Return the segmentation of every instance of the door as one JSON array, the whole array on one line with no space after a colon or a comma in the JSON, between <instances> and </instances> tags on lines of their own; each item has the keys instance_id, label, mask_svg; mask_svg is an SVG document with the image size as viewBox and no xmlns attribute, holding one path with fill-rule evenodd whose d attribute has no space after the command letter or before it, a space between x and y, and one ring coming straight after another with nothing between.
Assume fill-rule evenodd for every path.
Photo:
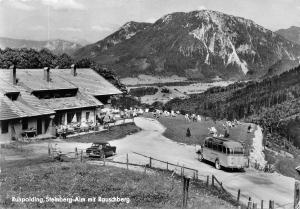
<instances>
[{"instance_id":1,"label":"door","mask_svg":"<svg viewBox=\"0 0 300 209\"><path fill-rule=\"evenodd\" d=\"M38 118L40 119L37 119L37 132L38 136L40 134L42 134L42 119Z\"/></svg>"}]
</instances>

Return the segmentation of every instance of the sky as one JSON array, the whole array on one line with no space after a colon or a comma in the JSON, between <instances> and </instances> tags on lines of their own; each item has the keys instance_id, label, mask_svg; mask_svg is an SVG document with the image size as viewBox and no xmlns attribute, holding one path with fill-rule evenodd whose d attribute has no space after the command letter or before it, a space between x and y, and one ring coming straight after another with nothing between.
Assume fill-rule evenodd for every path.
<instances>
[{"instance_id":1,"label":"sky","mask_svg":"<svg viewBox=\"0 0 300 209\"><path fill-rule=\"evenodd\" d=\"M172 12L186 12L205 9L213 10L253 20L258 24L274 31L280 29L292 26L300 26L300 0L0 0L0 37L5 37L35 40L62 39L76 41L87 41L91 43L95 42L104 38L116 30L128 21L149 22L154 22L161 17Z\"/></svg>"}]
</instances>

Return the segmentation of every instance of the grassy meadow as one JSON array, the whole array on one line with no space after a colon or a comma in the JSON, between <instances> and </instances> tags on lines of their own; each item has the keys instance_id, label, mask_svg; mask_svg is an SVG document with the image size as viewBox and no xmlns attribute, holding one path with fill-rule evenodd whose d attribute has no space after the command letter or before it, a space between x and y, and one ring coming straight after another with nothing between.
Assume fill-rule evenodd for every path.
<instances>
[{"instance_id":1,"label":"grassy meadow","mask_svg":"<svg viewBox=\"0 0 300 209\"><path fill-rule=\"evenodd\" d=\"M164 134L164 136L176 142L194 145L195 144L203 144L205 137L210 136L208 128L214 126L217 130L219 134L224 134L224 129L222 125L226 121L217 121L215 122L208 117L205 121L203 116L201 122L187 122L182 114L175 117L169 117L161 116L156 119L166 127ZM250 123L243 123L233 128L229 128L229 135L230 133L229 139L240 141L244 144L247 149L250 149L254 135L254 131L250 133L247 133L247 129ZM187 138L186 133L188 127L191 132L191 136ZM147 117L153 117L151 113L144 115Z\"/></svg>"},{"instance_id":2,"label":"grassy meadow","mask_svg":"<svg viewBox=\"0 0 300 209\"><path fill-rule=\"evenodd\" d=\"M160 171L148 174L111 166L91 165L91 164L75 162L66 162L62 163L56 162L46 162L23 166L20 165L14 168L7 169L1 173L0 177L2 184L0 193L1 197L0 204L0 208L103 208L181 208L182 183L180 178L176 176L172 177L170 172L164 173ZM235 208L233 201L228 194L222 192L215 188L207 188L204 183L199 182L191 185L189 192L189 208L212 209L224 209ZM129 198L128 203L105 203L97 201L93 202L87 202L88 197L97 197L108 198L112 197ZM71 203L65 202L45 202L47 197L86 198L84 202L75 202ZM23 198L30 197L44 198L44 202L22 203L13 202L11 197L19 197Z\"/></svg>"}]
</instances>

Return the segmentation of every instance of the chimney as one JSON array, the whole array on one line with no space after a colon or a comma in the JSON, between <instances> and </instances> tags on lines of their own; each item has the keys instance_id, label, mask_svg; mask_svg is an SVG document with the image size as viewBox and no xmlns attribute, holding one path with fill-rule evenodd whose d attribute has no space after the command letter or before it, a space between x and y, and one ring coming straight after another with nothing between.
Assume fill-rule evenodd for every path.
<instances>
[{"instance_id":1,"label":"chimney","mask_svg":"<svg viewBox=\"0 0 300 209\"><path fill-rule=\"evenodd\" d=\"M11 68L9 69L12 69L12 81L13 85L16 85L17 84L16 71L16 67L17 66L13 65L9 67Z\"/></svg>"},{"instance_id":2,"label":"chimney","mask_svg":"<svg viewBox=\"0 0 300 209\"><path fill-rule=\"evenodd\" d=\"M71 74L74 76L78 75L77 74L76 70L76 66L77 65L73 64L71 66Z\"/></svg>"},{"instance_id":3,"label":"chimney","mask_svg":"<svg viewBox=\"0 0 300 209\"><path fill-rule=\"evenodd\" d=\"M47 80L45 81L50 82L50 68L49 67L45 67L44 70L44 80Z\"/></svg>"}]
</instances>

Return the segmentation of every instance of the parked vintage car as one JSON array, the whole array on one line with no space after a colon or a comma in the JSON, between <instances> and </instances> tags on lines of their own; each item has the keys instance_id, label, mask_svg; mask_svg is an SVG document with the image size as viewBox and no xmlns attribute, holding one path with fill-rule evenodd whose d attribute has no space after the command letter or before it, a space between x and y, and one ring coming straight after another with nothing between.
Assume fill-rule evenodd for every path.
<instances>
[{"instance_id":1,"label":"parked vintage car","mask_svg":"<svg viewBox=\"0 0 300 209\"><path fill-rule=\"evenodd\" d=\"M112 156L116 154L116 148L115 146L111 146L108 142L103 141L101 142L94 142L91 147L86 149L86 153L88 157L105 157Z\"/></svg>"}]
</instances>

